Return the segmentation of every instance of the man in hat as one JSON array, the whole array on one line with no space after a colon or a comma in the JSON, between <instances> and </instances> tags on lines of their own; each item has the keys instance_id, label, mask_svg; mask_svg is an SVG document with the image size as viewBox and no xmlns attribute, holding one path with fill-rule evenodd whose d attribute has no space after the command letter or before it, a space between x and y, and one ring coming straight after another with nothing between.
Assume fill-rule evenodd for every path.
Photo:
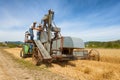
<instances>
[{"instance_id":1,"label":"man in hat","mask_svg":"<svg viewBox=\"0 0 120 80\"><path fill-rule=\"evenodd\" d=\"M42 28L42 24L40 24L37 26L38 27L34 29L37 30L37 40L40 40L40 36L41 32L43 29Z\"/></svg>"}]
</instances>

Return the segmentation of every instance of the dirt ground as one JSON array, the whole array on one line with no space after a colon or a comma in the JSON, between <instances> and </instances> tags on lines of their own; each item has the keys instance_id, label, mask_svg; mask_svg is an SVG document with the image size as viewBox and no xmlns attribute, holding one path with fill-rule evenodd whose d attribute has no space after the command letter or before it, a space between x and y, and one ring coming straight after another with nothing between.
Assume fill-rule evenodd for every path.
<instances>
[{"instance_id":1,"label":"dirt ground","mask_svg":"<svg viewBox=\"0 0 120 80\"><path fill-rule=\"evenodd\" d=\"M49 71L42 69L44 70L31 70L26 68L22 66L18 63L15 62L10 56L5 53L0 49L0 80L71 80L69 79L73 80L74 80L74 79L60 75L53 73Z\"/></svg>"},{"instance_id":2,"label":"dirt ground","mask_svg":"<svg viewBox=\"0 0 120 80\"><path fill-rule=\"evenodd\" d=\"M55 80L63 80L64 78L68 80L120 80L120 50L118 49L96 49L100 52L101 58L100 56L101 60L101 61L98 62L98 61L81 60L78 60L66 62L53 63L49 66L46 67L50 72L50 74L53 75L53 74L62 76L62 78L60 78L60 77ZM16 57L20 59L19 55L20 49L21 48L12 48L10 49L4 49L8 52L12 54ZM26 58L28 59L23 59L31 62L32 62L32 59L30 58ZM40 66L38 67L44 67L46 66L43 64ZM48 80L54 80L54 78L49 78ZM42 80L47 80L45 79L43 78ZM44 75L49 74L49 73L48 73L47 73ZM38 72L39 74L41 73L39 72ZM30 77L29 79L31 79ZM52 71L52 74L51 73Z\"/></svg>"},{"instance_id":3,"label":"dirt ground","mask_svg":"<svg viewBox=\"0 0 120 80\"><path fill-rule=\"evenodd\" d=\"M0 80L24 80L28 79L29 80L33 80L32 75L31 76L28 72L27 74L25 69L22 69L18 66L20 65L15 64L10 57L9 57L5 55L4 54L4 53L0 51Z\"/></svg>"}]
</instances>

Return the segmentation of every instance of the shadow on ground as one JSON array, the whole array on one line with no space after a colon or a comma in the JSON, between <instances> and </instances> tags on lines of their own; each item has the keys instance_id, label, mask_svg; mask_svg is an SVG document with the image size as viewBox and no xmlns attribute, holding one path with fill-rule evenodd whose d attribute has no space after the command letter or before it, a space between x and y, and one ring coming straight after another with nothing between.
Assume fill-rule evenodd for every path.
<instances>
[{"instance_id":1,"label":"shadow on ground","mask_svg":"<svg viewBox=\"0 0 120 80\"><path fill-rule=\"evenodd\" d=\"M57 62L47 63L42 63L45 64L46 67L54 67L53 64L56 64L61 66L62 67L66 67L68 65L74 67L75 67L77 66L73 63L68 62L70 61L61 61Z\"/></svg>"}]
</instances>

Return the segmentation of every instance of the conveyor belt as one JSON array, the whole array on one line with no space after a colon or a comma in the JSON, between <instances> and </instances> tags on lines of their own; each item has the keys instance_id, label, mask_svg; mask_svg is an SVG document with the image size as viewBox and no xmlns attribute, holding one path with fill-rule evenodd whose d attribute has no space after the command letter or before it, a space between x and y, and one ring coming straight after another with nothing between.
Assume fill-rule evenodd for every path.
<instances>
[{"instance_id":1,"label":"conveyor belt","mask_svg":"<svg viewBox=\"0 0 120 80\"><path fill-rule=\"evenodd\" d=\"M50 55L46 50L42 44L40 40L35 40L34 39L35 43L40 51L42 56L43 56L43 59L51 59L51 56Z\"/></svg>"}]
</instances>

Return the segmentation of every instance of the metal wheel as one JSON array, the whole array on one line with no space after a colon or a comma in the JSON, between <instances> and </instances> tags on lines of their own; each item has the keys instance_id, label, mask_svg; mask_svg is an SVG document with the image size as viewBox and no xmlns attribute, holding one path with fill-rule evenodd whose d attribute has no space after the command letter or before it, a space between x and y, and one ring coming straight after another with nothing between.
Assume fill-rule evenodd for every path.
<instances>
[{"instance_id":1,"label":"metal wheel","mask_svg":"<svg viewBox=\"0 0 120 80\"><path fill-rule=\"evenodd\" d=\"M99 61L100 59L100 55L98 51L94 49L92 49L89 51L89 55L88 55L90 60L94 60Z\"/></svg>"},{"instance_id":2,"label":"metal wheel","mask_svg":"<svg viewBox=\"0 0 120 80\"><path fill-rule=\"evenodd\" d=\"M43 60L40 52L37 47L36 49L35 47L32 57L33 63L37 66L39 66L42 62Z\"/></svg>"}]
</instances>

